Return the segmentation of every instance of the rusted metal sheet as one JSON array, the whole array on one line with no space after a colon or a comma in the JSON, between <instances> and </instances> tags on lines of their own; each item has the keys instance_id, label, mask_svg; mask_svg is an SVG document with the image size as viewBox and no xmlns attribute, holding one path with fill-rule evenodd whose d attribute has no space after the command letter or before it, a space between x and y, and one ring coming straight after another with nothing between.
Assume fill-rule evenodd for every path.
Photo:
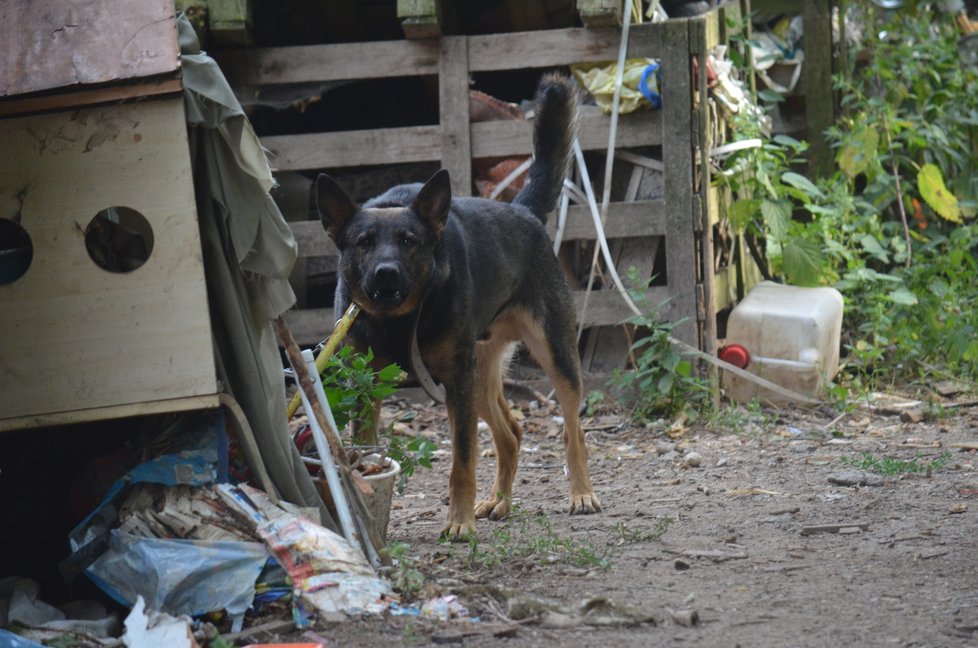
<instances>
[{"instance_id":1,"label":"rusted metal sheet","mask_svg":"<svg viewBox=\"0 0 978 648\"><path fill-rule=\"evenodd\" d=\"M96 84L115 83L175 73L180 67L173 0L3 0L0 4L0 98L62 88L69 90Z\"/></svg>"}]
</instances>

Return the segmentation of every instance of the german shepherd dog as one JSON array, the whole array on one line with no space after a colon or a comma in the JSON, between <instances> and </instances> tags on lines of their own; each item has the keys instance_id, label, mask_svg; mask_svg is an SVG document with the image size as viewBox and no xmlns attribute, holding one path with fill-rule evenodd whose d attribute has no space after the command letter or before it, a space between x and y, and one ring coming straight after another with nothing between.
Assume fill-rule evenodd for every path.
<instances>
[{"instance_id":1,"label":"german shepherd dog","mask_svg":"<svg viewBox=\"0 0 978 648\"><path fill-rule=\"evenodd\" d=\"M546 217L556 206L570 161L576 129L577 98L574 86L564 77L549 75L542 79L537 91L534 127L534 159L527 184L510 204L470 197L452 198L448 171L441 169L424 184L399 185L359 206L325 173L317 178L316 197L322 224L340 251L335 309L342 313L352 300L362 308L346 339L358 350L372 348L378 367L394 361L404 368L410 367L413 342L431 376L443 384L453 443L448 519L441 536L457 540L475 532L476 518L502 519L510 513L522 428L510 413L503 391L503 375L518 343L522 342L551 379L564 416L563 440L570 481L570 514L601 511L590 480L579 409L583 397L571 294L545 229ZM476 504L477 418L485 420L491 429L497 460L495 479L488 498Z\"/></svg>"}]
</instances>

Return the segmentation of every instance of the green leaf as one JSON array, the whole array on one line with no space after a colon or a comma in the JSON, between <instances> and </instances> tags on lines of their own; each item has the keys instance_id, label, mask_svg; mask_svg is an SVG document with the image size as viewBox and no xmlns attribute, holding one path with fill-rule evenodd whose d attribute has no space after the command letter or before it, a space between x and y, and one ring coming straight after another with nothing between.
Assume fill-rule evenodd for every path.
<instances>
[{"instance_id":1,"label":"green leaf","mask_svg":"<svg viewBox=\"0 0 978 648\"><path fill-rule=\"evenodd\" d=\"M791 213L791 209L790 204L785 201L780 201L762 200L760 206L760 210L763 216L767 234L777 240L783 239L790 223Z\"/></svg>"},{"instance_id":2,"label":"green leaf","mask_svg":"<svg viewBox=\"0 0 978 648\"><path fill-rule=\"evenodd\" d=\"M918 189L929 206L944 219L956 223L963 223L957 198L946 188L941 171L935 164L927 163L921 169L917 178Z\"/></svg>"},{"instance_id":3,"label":"green leaf","mask_svg":"<svg viewBox=\"0 0 978 648\"><path fill-rule=\"evenodd\" d=\"M770 103L780 103L785 101L784 97L781 94L769 89L765 89L758 92L758 96L762 101Z\"/></svg>"},{"instance_id":4,"label":"green leaf","mask_svg":"<svg viewBox=\"0 0 978 648\"><path fill-rule=\"evenodd\" d=\"M815 242L803 239L792 239L784 242L782 248L782 269L789 283L800 286L811 286L818 285L824 260L820 250Z\"/></svg>"},{"instance_id":5,"label":"green leaf","mask_svg":"<svg viewBox=\"0 0 978 648\"><path fill-rule=\"evenodd\" d=\"M905 287L901 287L889 293L889 298L894 302L898 304L910 306L916 305L918 302L916 295L911 291Z\"/></svg>"},{"instance_id":6,"label":"green leaf","mask_svg":"<svg viewBox=\"0 0 978 648\"><path fill-rule=\"evenodd\" d=\"M743 232L756 216L760 209L760 201L756 199L741 199L732 204L728 214L731 223L737 232Z\"/></svg>"},{"instance_id":7,"label":"green leaf","mask_svg":"<svg viewBox=\"0 0 978 648\"><path fill-rule=\"evenodd\" d=\"M824 198L822 191L807 178L797 173L788 171L782 174L781 181L800 190L813 197Z\"/></svg>"},{"instance_id":8,"label":"green leaf","mask_svg":"<svg viewBox=\"0 0 978 648\"><path fill-rule=\"evenodd\" d=\"M862 173L866 172L877 153L879 141L879 135L874 127L866 125L861 125L856 127L845 141L837 157L838 167L851 179Z\"/></svg>"},{"instance_id":9,"label":"green leaf","mask_svg":"<svg viewBox=\"0 0 978 648\"><path fill-rule=\"evenodd\" d=\"M884 263L889 263L889 255L876 238L869 234L867 234L860 238L860 243L866 252Z\"/></svg>"}]
</instances>

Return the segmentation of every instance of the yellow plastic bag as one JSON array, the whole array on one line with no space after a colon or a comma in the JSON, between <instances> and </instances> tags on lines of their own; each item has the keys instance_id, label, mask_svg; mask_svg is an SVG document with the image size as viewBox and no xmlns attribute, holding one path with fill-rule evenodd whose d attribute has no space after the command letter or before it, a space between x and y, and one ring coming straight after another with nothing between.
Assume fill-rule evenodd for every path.
<instances>
[{"instance_id":1,"label":"yellow plastic bag","mask_svg":"<svg viewBox=\"0 0 978 648\"><path fill-rule=\"evenodd\" d=\"M626 59L623 74L619 108L619 114L631 113L640 107L653 107L653 102L658 96L658 88L657 77L658 63L651 58ZM580 85L586 89L595 99L596 103L607 113L611 112L617 69L617 63L605 65L572 65L571 70ZM639 87L645 76L645 89L650 93L645 96Z\"/></svg>"}]
</instances>

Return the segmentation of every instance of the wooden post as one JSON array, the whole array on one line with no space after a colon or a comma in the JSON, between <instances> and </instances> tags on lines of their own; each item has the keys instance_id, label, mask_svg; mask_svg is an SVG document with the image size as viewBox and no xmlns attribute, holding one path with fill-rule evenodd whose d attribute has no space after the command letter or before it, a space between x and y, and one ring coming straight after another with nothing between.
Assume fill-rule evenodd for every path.
<instances>
[{"instance_id":1,"label":"wooden post","mask_svg":"<svg viewBox=\"0 0 978 648\"><path fill-rule=\"evenodd\" d=\"M406 37L410 39L437 38L441 36L443 32L441 24L443 12L441 0L397 0L397 16L400 21Z\"/></svg>"},{"instance_id":2,"label":"wooden post","mask_svg":"<svg viewBox=\"0 0 978 648\"><path fill-rule=\"evenodd\" d=\"M208 0L208 24L210 36L218 43L241 45L249 45L253 43L252 26L252 0Z\"/></svg>"},{"instance_id":3,"label":"wooden post","mask_svg":"<svg viewBox=\"0 0 978 648\"><path fill-rule=\"evenodd\" d=\"M439 75L439 105L441 140L441 164L450 172L453 196L472 196L471 158L472 154L469 113L468 53L467 38L463 36L440 38L440 45L438 69Z\"/></svg>"},{"instance_id":4,"label":"wooden post","mask_svg":"<svg viewBox=\"0 0 978 648\"><path fill-rule=\"evenodd\" d=\"M805 2L803 15L805 60L802 78L805 97L807 130L807 136L811 144L808 156L810 173L815 176L825 176L831 173L833 164L833 154L823 132L834 124L834 103L831 78L832 70L832 51L831 0L811 0Z\"/></svg>"},{"instance_id":5,"label":"wooden post","mask_svg":"<svg viewBox=\"0 0 978 648\"><path fill-rule=\"evenodd\" d=\"M664 198L667 208L666 247L666 273L672 299L667 306L669 320L677 323L672 332L675 338L698 348L696 297L696 248L694 238L693 168L692 113L693 81L689 48L689 20L675 19L662 24L664 30L662 62L662 122L664 173Z\"/></svg>"},{"instance_id":6,"label":"wooden post","mask_svg":"<svg viewBox=\"0 0 978 648\"><path fill-rule=\"evenodd\" d=\"M620 27L622 23L622 0L577 0L577 10L583 24L587 27Z\"/></svg>"}]
</instances>

